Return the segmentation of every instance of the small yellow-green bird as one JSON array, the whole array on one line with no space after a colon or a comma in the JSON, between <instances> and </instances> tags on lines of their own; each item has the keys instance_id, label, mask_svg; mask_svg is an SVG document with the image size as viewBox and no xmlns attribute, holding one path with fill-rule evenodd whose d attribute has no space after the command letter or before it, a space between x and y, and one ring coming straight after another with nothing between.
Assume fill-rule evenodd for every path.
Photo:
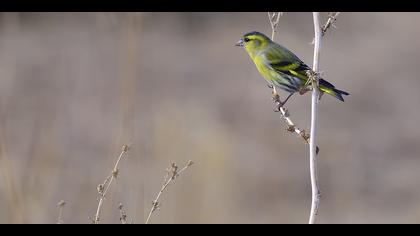
<instances>
[{"instance_id":1,"label":"small yellow-green bird","mask_svg":"<svg viewBox=\"0 0 420 236\"><path fill-rule=\"evenodd\" d=\"M308 91L308 77L307 72L312 70L294 54L286 48L274 42L267 36L259 32L254 31L244 35L235 45L244 47L255 64L258 70L272 88L278 87L290 93L284 102L280 102L282 107L292 95L296 92L303 94ZM349 93L336 89L334 85L322 79L319 79L319 87L321 95L326 93L331 95L344 102L343 95L349 95Z\"/></svg>"}]
</instances>

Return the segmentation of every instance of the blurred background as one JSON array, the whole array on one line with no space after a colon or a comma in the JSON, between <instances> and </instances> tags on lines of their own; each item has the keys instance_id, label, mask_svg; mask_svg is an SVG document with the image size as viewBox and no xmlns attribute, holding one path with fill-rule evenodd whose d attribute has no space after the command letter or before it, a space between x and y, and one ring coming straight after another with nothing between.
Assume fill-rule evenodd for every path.
<instances>
[{"instance_id":1,"label":"blurred background","mask_svg":"<svg viewBox=\"0 0 420 236\"><path fill-rule=\"evenodd\" d=\"M311 199L308 146L295 136L287 132L285 124L273 110L270 91L243 49L233 46L244 33L256 30L270 35L271 31L266 12L254 13L0 13L0 207L0 223L57 223L59 200L67 201L63 213L63 223L90 223L98 204L97 187L111 171L123 144L131 144L131 149L121 162L118 178L113 182L103 206L100 223L119 223L118 203L124 204L129 222L144 223L153 200L161 187L166 169L173 161L182 167L190 160L196 162L168 188L161 198L161 207L151 219L151 223L307 223ZM319 107L319 178L322 194L318 223L420 223L420 129L419 88L420 34L415 25L420 19L420 13L345 13L339 14L335 28L324 37L320 63L324 78L351 94L343 103L325 94ZM308 64L312 65L313 47L310 43L313 36L312 13L283 13L275 40L293 51ZM310 93L290 99L287 107L299 127L310 130ZM323 23L327 18L327 13L323 13Z\"/></svg>"}]
</instances>

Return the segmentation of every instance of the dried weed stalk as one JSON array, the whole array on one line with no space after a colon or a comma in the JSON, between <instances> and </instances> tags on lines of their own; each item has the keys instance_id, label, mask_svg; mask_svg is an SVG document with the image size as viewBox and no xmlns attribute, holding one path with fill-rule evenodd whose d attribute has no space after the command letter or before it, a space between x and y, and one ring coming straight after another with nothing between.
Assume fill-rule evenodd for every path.
<instances>
[{"instance_id":1,"label":"dried weed stalk","mask_svg":"<svg viewBox=\"0 0 420 236\"><path fill-rule=\"evenodd\" d=\"M62 218L63 218L63 213L64 207L66 203L64 200L60 200L62 201L59 201L57 205L59 209L58 217L57 222L57 224L63 224L64 222Z\"/></svg>"},{"instance_id":2,"label":"dried weed stalk","mask_svg":"<svg viewBox=\"0 0 420 236\"><path fill-rule=\"evenodd\" d=\"M97 186L97 190L99 194L99 201L96 213L91 223L98 224L100 220L100 216L101 208L102 206L107 193L112 182L118 175L119 171L118 167L120 162L124 155L128 152L129 148L129 146L127 145L123 145L121 152L115 164L113 169L110 174L105 180L102 185L101 183Z\"/></svg>"},{"instance_id":3,"label":"dried weed stalk","mask_svg":"<svg viewBox=\"0 0 420 236\"><path fill-rule=\"evenodd\" d=\"M177 167L176 163L172 163L170 167L166 170L167 173L164 179L164 183L161 188L155 199L152 203L152 208L151 208L145 223L148 224L153 213L160 208L161 204L159 201L160 198L165 189L183 172L192 165L194 164L194 162L190 160L189 160L186 165L186 166L179 170L178 165Z\"/></svg>"}]
</instances>

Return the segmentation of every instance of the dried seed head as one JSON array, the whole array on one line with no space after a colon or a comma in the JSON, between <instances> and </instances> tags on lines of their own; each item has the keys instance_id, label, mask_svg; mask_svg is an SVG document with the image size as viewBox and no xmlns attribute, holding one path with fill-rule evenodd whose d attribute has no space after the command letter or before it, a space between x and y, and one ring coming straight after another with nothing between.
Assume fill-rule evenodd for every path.
<instances>
[{"instance_id":1,"label":"dried seed head","mask_svg":"<svg viewBox=\"0 0 420 236\"><path fill-rule=\"evenodd\" d=\"M117 178L119 171L118 167L117 169L113 170L112 172L112 176L115 178Z\"/></svg>"},{"instance_id":2,"label":"dried seed head","mask_svg":"<svg viewBox=\"0 0 420 236\"><path fill-rule=\"evenodd\" d=\"M309 134L305 134L307 133L303 130L302 129L301 135L303 139L307 142L309 142L310 136Z\"/></svg>"},{"instance_id":3,"label":"dried seed head","mask_svg":"<svg viewBox=\"0 0 420 236\"><path fill-rule=\"evenodd\" d=\"M295 133L295 127L296 126L290 125L285 129L288 131L293 133L294 131Z\"/></svg>"},{"instance_id":4,"label":"dried seed head","mask_svg":"<svg viewBox=\"0 0 420 236\"><path fill-rule=\"evenodd\" d=\"M274 102L278 102L280 99L280 97L278 93L273 93L272 95L272 99Z\"/></svg>"},{"instance_id":5,"label":"dried seed head","mask_svg":"<svg viewBox=\"0 0 420 236\"><path fill-rule=\"evenodd\" d=\"M178 165L177 167L176 163L172 163L170 172L171 174L171 178L173 179L177 176L178 172Z\"/></svg>"},{"instance_id":6,"label":"dried seed head","mask_svg":"<svg viewBox=\"0 0 420 236\"><path fill-rule=\"evenodd\" d=\"M97 190L99 194L103 194L104 189L104 185L103 184L99 184L97 187Z\"/></svg>"},{"instance_id":7,"label":"dried seed head","mask_svg":"<svg viewBox=\"0 0 420 236\"><path fill-rule=\"evenodd\" d=\"M154 201L152 203L152 211L158 210L161 206L160 202Z\"/></svg>"},{"instance_id":8,"label":"dried seed head","mask_svg":"<svg viewBox=\"0 0 420 236\"><path fill-rule=\"evenodd\" d=\"M65 207L63 206L67 203L63 200L60 200L57 205L59 207Z\"/></svg>"}]
</instances>

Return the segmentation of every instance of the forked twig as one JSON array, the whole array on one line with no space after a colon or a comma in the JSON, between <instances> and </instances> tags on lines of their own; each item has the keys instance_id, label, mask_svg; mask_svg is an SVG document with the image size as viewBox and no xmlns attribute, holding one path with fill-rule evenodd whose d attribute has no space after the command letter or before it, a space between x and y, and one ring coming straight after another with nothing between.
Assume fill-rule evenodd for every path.
<instances>
[{"instance_id":1,"label":"forked twig","mask_svg":"<svg viewBox=\"0 0 420 236\"><path fill-rule=\"evenodd\" d=\"M272 35L271 37L273 41L274 39L274 38L277 26L278 26L281 15L282 17L283 12L271 12L273 13L268 12L268 16L269 20L272 30Z\"/></svg>"},{"instance_id":2,"label":"forked twig","mask_svg":"<svg viewBox=\"0 0 420 236\"><path fill-rule=\"evenodd\" d=\"M321 31L321 37L325 36L326 32L331 28L337 28L334 24L337 19L337 18L340 13L341 12L331 12L327 15L329 16L325 24L322 26ZM312 44L316 43L315 42L315 37L314 37L311 43Z\"/></svg>"},{"instance_id":3,"label":"forked twig","mask_svg":"<svg viewBox=\"0 0 420 236\"><path fill-rule=\"evenodd\" d=\"M327 21L322 28L321 35L322 36L324 36L328 29L332 27L335 28L337 27L334 24L337 19L336 20L337 16L341 13L339 12L330 12L329 15L329 17Z\"/></svg>"},{"instance_id":4,"label":"forked twig","mask_svg":"<svg viewBox=\"0 0 420 236\"><path fill-rule=\"evenodd\" d=\"M172 163L170 167L166 170L167 173L164 179L164 183L161 188L155 199L152 203L152 208L151 208L145 223L148 224L150 219L152 215L156 210L160 208L161 204L160 204L159 200L162 194L167 187L183 172L189 167L194 164L194 162L190 160L186 164L185 168L184 166L181 170L178 170L178 165L177 167L176 163Z\"/></svg>"},{"instance_id":5,"label":"forked twig","mask_svg":"<svg viewBox=\"0 0 420 236\"><path fill-rule=\"evenodd\" d=\"M105 180L103 184L99 184L97 188L100 197L96 213L93 219L93 224L98 224L100 220L100 213L103 202L111 184L114 179L118 176L119 170L118 168L119 164L125 153L127 153L129 149L129 145L123 145L121 152L115 164L113 169L110 174Z\"/></svg>"}]
</instances>

